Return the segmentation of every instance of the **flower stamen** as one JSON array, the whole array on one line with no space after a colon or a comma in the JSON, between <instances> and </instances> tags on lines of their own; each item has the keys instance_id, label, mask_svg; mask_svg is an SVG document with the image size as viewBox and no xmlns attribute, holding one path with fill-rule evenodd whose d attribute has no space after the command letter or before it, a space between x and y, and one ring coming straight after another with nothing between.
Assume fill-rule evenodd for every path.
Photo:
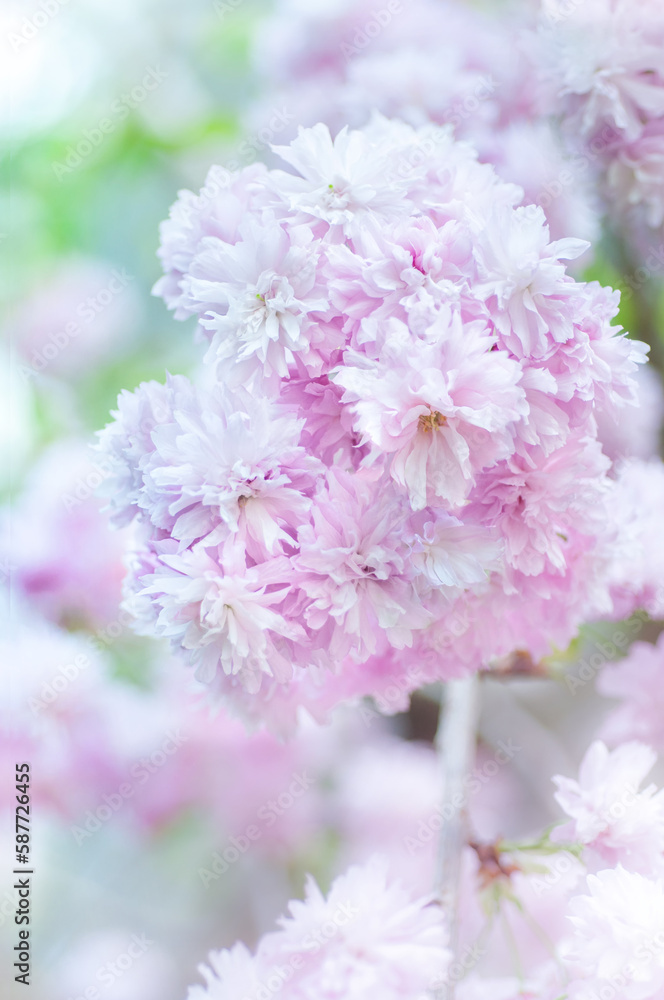
<instances>
[{"instance_id":1,"label":"flower stamen","mask_svg":"<svg viewBox=\"0 0 664 1000\"><path fill-rule=\"evenodd\" d=\"M418 428L426 433L433 432L434 429L447 425L447 418L438 411L432 411L427 415L420 415L418 423Z\"/></svg>"}]
</instances>

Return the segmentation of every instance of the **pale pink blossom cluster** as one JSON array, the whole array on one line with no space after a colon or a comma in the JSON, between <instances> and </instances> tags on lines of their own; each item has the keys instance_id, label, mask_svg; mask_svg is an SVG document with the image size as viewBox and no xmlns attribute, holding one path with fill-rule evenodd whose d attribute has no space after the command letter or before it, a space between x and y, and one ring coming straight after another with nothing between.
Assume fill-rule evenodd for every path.
<instances>
[{"instance_id":1,"label":"pale pink blossom cluster","mask_svg":"<svg viewBox=\"0 0 664 1000\"><path fill-rule=\"evenodd\" d=\"M641 641L634 642L625 658L617 662L607 664L598 676L597 689L603 695L618 702L606 717L601 731L602 735L610 744L638 740L648 743L660 752L664 746L664 634L660 634L656 643Z\"/></svg>"},{"instance_id":2,"label":"pale pink blossom cluster","mask_svg":"<svg viewBox=\"0 0 664 1000\"><path fill-rule=\"evenodd\" d=\"M609 995L643 1000L660 996L664 981L664 792L651 785L640 787L657 760L653 749L640 742L623 743L611 752L601 741L594 742L581 763L578 781L558 776L556 799L570 819L568 823L556 829L556 839L580 850L580 856L588 870L583 893L573 889L565 907L571 929L560 939L557 950L565 970L566 994L575 1000Z\"/></svg>"},{"instance_id":3,"label":"pale pink blossom cluster","mask_svg":"<svg viewBox=\"0 0 664 1000\"><path fill-rule=\"evenodd\" d=\"M223 1000L234 996L260 997L276 993L286 998L357 997L383 995L424 1000L444 986L462 1000L588 998L610 996L658 1000L661 995L664 960L664 793L653 784L641 787L656 759L653 750L639 742L625 743L612 751L596 740L585 755L577 779L556 776L556 798L568 820L539 841L510 844L500 838L466 847L461 860L461 897L456 955L450 955L437 904L396 887L391 872L408 873L409 883L419 884L419 871L395 848L397 839L413 842L440 814L424 802L435 787L425 757L403 751L399 767L417 783L418 815L400 813L398 801L381 791L382 778L367 789L366 816L374 815L373 844L386 849L390 860L375 858L337 878L326 898L309 878L304 902L290 904L291 916L280 921L280 930L262 936L253 955L242 945L210 955L210 967L200 968L207 985L191 987L188 1000ZM387 745L375 745L376 758L385 749L387 766L398 760ZM348 802L360 819L351 790Z\"/></svg>"},{"instance_id":4,"label":"pale pink blossom cluster","mask_svg":"<svg viewBox=\"0 0 664 1000\"><path fill-rule=\"evenodd\" d=\"M415 897L389 875L385 860L375 856L363 866L354 866L334 881L326 897L313 879L308 878L305 900L289 903L290 915L280 918L279 929L263 936L253 956L243 944L209 955L210 967L200 967L207 984L189 989L188 1000L234 1000L238 997L257 997L277 994L285 1000L335 1000L342 997L352 1000L368 1000L379 995L387 1000L417 999L438 980L444 977L450 958L440 907L429 897Z\"/></svg>"},{"instance_id":5,"label":"pale pink blossom cluster","mask_svg":"<svg viewBox=\"0 0 664 1000\"><path fill-rule=\"evenodd\" d=\"M111 532L97 492L109 471L90 448L88 441L62 439L46 448L34 462L20 492L16 491L11 503L0 508L0 557L5 574L15 592L38 613L64 627L98 629L121 621L122 580L125 574L124 556L132 531Z\"/></svg>"},{"instance_id":6,"label":"pale pink blossom cluster","mask_svg":"<svg viewBox=\"0 0 664 1000\"><path fill-rule=\"evenodd\" d=\"M560 117L576 157L572 162L572 174L580 175L593 163L604 183L607 204L612 212L617 209L638 217L648 226L659 229L664 221L664 61L664 9L658 0L543 0L534 53L542 83L542 110Z\"/></svg>"},{"instance_id":7,"label":"pale pink blossom cluster","mask_svg":"<svg viewBox=\"0 0 664 1000\"><path fill-rule=\"evenodd\" d=\"M596 414L617 412L635 400L634 374L647 349L613 325L619 296L596 283L579 283L565 271L586 245L574 238L551 242L542 209L518 206L520 191L502 181L444 128L408 126L376 116L366 128L332 137L323 124L302 131L290 145L276 150L290 170L247 167L227 182L215 167L198 197L184 191L162 229L163 276L156 288L179 318L197 317L197 336L207 344L208 377L197 385L180 375L121 394L115 421L101 433L100 449L112 472L103 483L116 524L138 522L139 539L127 585L128 602L142 630L168 638L196 667L196 676L244 707L245 713L287 729L300 703L320 717L335 701L378 691L387 678L406 678L406 693L429 679L467 672L521 647L535 656L566 646L581 621L613 610L606 579L619 527L612 501L615 485L597 437Z\"/></svg>"},{"instance_id":8,"label":"pale pink blossom cluster","mask_svg":"<svg viewBox=\"0 0 664 1000\"><path fill-rule=\"evenodd\" d=\"M374 110L418 127L427 123L453 126L457 137L473 142L483 161L493 163L502 179L519 184L525 191L524 205L535 201L544 206L554 239L572 234L594 241L598 233L598 201L586 175L575 177L574 184L559 185L559 175L569 173L573 161L554 124L537 106L538 63L526 41L537 20L536 4L514 3L496 9L456 0L388 0L383 4L342 0L306 3L295 0L281 0L258 26L253 44L253 60L266 92L246 118L248 136L260 136L277 111L287 123L280 134L290 139L295 133L295 124L310 126L323 121L335 132L345 125L364 126ZM249 155L250 139L239 146L240 156Z\"/></svg>"},{"instance_id":9,"label":"pale pink blossom cluster","mask_svg":"<svg viewBox=\"0 0 664 1000\"><path fill-rule=\"evenodd\" d=\"M644 610L655 619L664 618L664 549L661 543L661 518L664 505L664 463L657 457L652 456L648 462L634 458L616 463L614 470L615 482L614 499L616 516L624 526L620 533L623 544L616 547L614 560L607 575L611 590L614 618L626 618L638 609Z\"/></svg>"}]
</instances>

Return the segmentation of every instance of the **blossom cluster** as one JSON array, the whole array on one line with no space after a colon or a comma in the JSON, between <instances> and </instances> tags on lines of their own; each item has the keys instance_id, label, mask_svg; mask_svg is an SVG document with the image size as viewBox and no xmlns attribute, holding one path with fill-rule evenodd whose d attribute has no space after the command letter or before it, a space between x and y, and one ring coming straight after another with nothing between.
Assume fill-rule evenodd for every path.
<instances>
[{"instance_id":1,"label":"blossom cluster","mask_svg":"<svg viewBox=\"0 0 664 1000\"><path fill-rule=\"evenodd\" d=\"M567 907L572 930L559 945L569 980L569 997L579 998L602 995L649 998L659 996L664 985L664 794L653 785L639 789L655 762L657 754L642 742L623 743L611 752L599 740L591 746L582 763L578 781L557 777L557 799L571 821L558 831L561 838L583 845L583 858L590 871L586 878L587 894L572 895Z\"/></svg>"},{"instance_id":2,"label":"blossom cluster","mask_svg":"<svg viewBox=\"0 0 664 1000\"><path fill-rule=\"evenodd\" d=\"M254 956L242 944L210 955L210 967L201 967L207 986L193 986L189 992L189 1000L229 1000L239 996L256 997L277 994L287 1000L346 997L350 1000L364 1000L378 995L393 1000L418 996L444 976L451 957L439 906L426 898L415 898L403 887L389 878L386 861L376 856L363 866L354 866L336 880L325 897L313 879L307 881L305 901L290 902L290 915L280 919L280 929L264 935Z\"/></svg>"},{"instance_id":3,"label":"blossom cluster","mask_svg":"<svg viewBox=\"0 0 664 1000\"><path fill-rule=\"evenodd\" d=\"M664 51L664 11L658 0L588 0L582 3L570 3L565 0L545 0L533 48L540 72L542 110L559 116L574 156L571 173L585 172L591 161L600 167L608 203L624 212L635 216L647 226L659 229L664 221L664 183L662 169L664 154L664 76L662 58Z\"/></svg>"},{"instance_id":4,"label":"blossom cluster","mask_svg":"<svg viewBox=\"0 0 664 1000\"><path fill-rule=\"evenodd\" d=\"M253 955L241 944L210 956L210 964L200 969L207 985L190 987L189 1000L223 1000L234 996L261 997L276 993L288 999L384 996L421 999L453 985L461 1000L571 997L578 1000L609 996L658 1000L664 981L664 794L654 783L642 787L657 758L653 750L642 742L625 742L612 751L598 739L588 748L577 778L555 776L556 799L567 819L537 844L509 845L500 838L467 847L462 860L459 942L455 960L447 948L447 933L435 902L399 888L392 873L409 870L382 823L373 827L374 839L387 854L353 867L335 880L326 898L312 879L308 879L305 901L290 903L291 916L280 920L280 930L263 935ZM429 788L426 769L410 754L409 779ZM386 809L390 796L373 795L369 809ZM502 920L486 919L497 906ZM519 968L519 979L514 975L513 952ZM505 804L506 786L501 786L501 805Z\"/></svg>"},{"instance_id":5,"label":"blossom cluster","mask_svg":"<svg viewBox=\"0 0 664 1000\"><path fill-rule=\"evenodd\" d=\"M166 637L196 665L196 676L246 705L257 695L274 719L291 716L297 703L324 705L376 690L376 677L405 676L415 663L436 678L467 672L521 647L541 656L555 643L564 648L582 620L613 608L605 579L618 528L612 509L613 482L597 436L597 414L614 413L635 400L634 374L647 349L613 325L619 296L594 282L578 283L565 269L586 247L579 239L552 240L541 208L520 206L521 190L503 182L445 127L411 127L376 116L366 128L332 137L325 125L303 130L290 145L276 150L290 169L245 168L227 185L214 167L201 194L182 193L163 229L160 255L166 272L156 288L179 318L196 317L198 338L207 344L205 375L196 384L179 375L121 394L115 421L101 433L100 447L112 471L103 484L117 525L137 521L141 542L132 558L127 597L142 629Z\"/></svg>"},{"instance_id":6,"label":"blossom cluster","mask_svg":"<svg viewBox=\"0 0 664 1000\"><path fill-rule=\"evenodd\" d=\"M346 124L356 127L366 124L374 110L418 127L428 123L453 126L456 136L473 143L483 161L493 163L502 178L524 188L524 204L539 203L545 208L554 239L574 234L592 241L599 235L598 202L588 174L576 171L573 184L559 182L560 176L570 174L574 160L549 112L544 115L538 99L541 58L527 41L537 25L536 4L509 4L497 9L468 4L462 0L409 0L408 5L394 2L376 10L375 3L352 3L347 0L305 5L296 0L279 0L257 31L252 50L255 66L267 92L247 116L247 128L259 135L275 106L287 108L292 121L308 126L324 121L334 133Z\"/></svg>"}]
</instances>

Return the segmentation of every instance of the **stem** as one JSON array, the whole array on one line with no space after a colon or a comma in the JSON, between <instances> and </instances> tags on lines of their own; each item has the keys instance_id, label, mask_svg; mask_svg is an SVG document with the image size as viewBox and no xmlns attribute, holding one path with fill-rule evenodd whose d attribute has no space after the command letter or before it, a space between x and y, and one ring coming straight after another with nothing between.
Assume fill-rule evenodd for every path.
<instances>
[{"instance_id":1,"label":"stem","mask_svg":"<svg viewBox=\"0 0 664 1000\"><path fill-rule=\"evenodd\" d=\"M466 809L467 791L464 782L474 763L478 709L479 679L476 674L462 679L449 681L445 686L445 696L436 737L436 747L440 761L442 784L442 809L444 817L448 816L441 829L439 844L435 889L446 916L452 953L456 957L458 932L459 879L463 849L468 839ZM446 982L437 993L438 1000L452 1000L454 993L454 983Z\"/></svg>"}]
</instances>

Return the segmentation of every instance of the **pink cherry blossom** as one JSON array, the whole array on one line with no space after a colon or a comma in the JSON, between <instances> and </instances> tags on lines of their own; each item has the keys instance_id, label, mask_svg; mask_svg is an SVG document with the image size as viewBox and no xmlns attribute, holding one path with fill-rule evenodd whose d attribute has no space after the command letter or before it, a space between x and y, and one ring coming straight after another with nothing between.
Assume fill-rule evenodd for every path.
<instances>
[{"instance_id":1,"label":"pink cherry blossom","mask_svg":"<svg viewBox=\"0 0 664 1000\"><path fill-rule=\"evenodd\" d=\"M443 977L451 956L446 946L447 936L438 907L426 898L414 899L400 884L389 879L385 861L375 857L365 865L353 867L335 881L326 897L311 877L307 880L305 901L290 902L290 914L280 919L280 929L263 936L253 957L239 944L230 951L214 953L210 958L211 968L203 968L207 988L192 987L189 1000L225 1000L259 988L276 990L287 1000L304 1000L311 997L363 1000L378 995L393 1000L419 995L437 978Z\"/></svg>"},{"instance_id":2,"label":"pink cherry blossom","mask_svg":"<svg viewBox=\"0 0 664 1000\"><path fill-rule=\"evenodd\" d=\"M664 792L657 792L653 784L639 791L639 787L654 765L656 758L654 751L642 743L624 743L611 752L600 740L591 745L580 766L578 781L560 776L553 779L557 787L556 799L572 821L556 831L559 840L584 843L601 864L621 864L629 870L649 874L658 873L664 863Z\"/></svg>"}]
</instances>

